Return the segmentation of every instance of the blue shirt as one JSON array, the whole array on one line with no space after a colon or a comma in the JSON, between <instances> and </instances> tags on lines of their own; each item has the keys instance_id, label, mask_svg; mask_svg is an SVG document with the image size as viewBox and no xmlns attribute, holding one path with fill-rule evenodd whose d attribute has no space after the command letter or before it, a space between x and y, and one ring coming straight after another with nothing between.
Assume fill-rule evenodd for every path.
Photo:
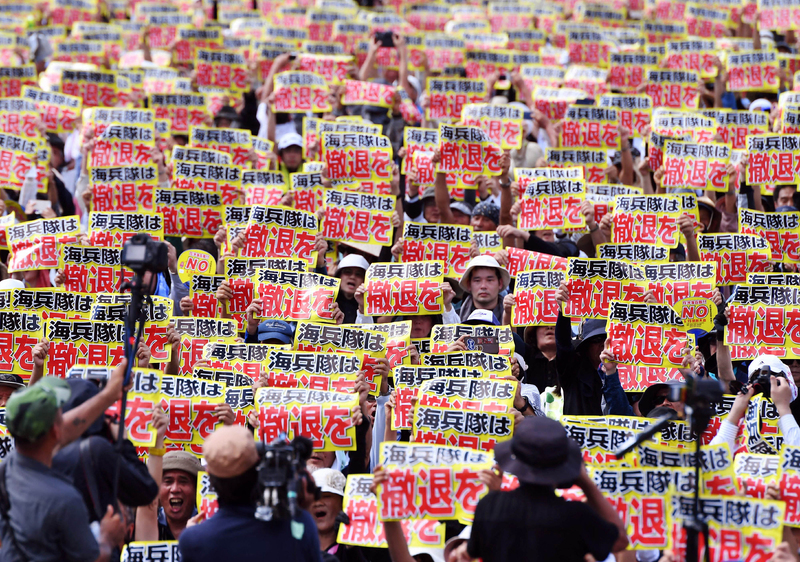
<instances>
[{"instance_id":1,"label":"blue shirt","mask_svg":"<svg viewBox=\"0 0 800 562\"><path fill-rule=\"evenodd\" d=\"M284 520L267 522L256 519L254 515L255 508L243 506L221 506L216 514L204 522L184 530L179 539L179 547L182 562L218 562L225 560L241 562L270 560L300 562L321 562L320 544L315 522L307 511L301 509L297 520L304 525L303 536L298 540L292 536L289 520Z\"/></svg>"},{"instance_id":2,"label":"blue shirt","mask_svg":"<svg viewBox=\"0 0 800 562\"><path fill-rule=\"evenodd\" d=\"M26 559L37 562L78 561L83 562L96 560L100 553L98 545L89 527L89 516L82 497L66 477L35 460L24 456L15 451L6 461L6 481L10 505L9 517L16 540ZM0 551L0 562L22 560L12 547L12 540L7 521L0 515L0 538L4 547Z\"/></svg>"}]
</instances>

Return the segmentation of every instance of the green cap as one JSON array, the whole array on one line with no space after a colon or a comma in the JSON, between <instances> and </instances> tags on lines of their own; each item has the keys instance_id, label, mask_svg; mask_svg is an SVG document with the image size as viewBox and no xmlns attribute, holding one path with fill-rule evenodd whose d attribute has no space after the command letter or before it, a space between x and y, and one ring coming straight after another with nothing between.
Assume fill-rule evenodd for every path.
<instances>
[{"instance_id":1,"label":"green cap","mask_svg":"<svg viewBox=\"0 0 800 562\"><path fill-rule=\"evenodd\" d=\"M21 438L31 442L36 441L52 428L59 410L71 396L71 388L65 380L57 377L48 376L43 378L31 387L14 392L9 399L6 405L6 420L7 428L12 436Z\"/></svg>"}]
</instances>

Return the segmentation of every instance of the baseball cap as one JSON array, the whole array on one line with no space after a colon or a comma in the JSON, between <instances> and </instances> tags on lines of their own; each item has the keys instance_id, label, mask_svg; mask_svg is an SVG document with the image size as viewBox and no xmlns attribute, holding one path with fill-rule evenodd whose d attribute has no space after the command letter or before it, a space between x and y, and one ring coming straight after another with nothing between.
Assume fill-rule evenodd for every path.
<instances>
[{"instance_id":1,"label":"baseball cap","mask_svg":"<svg viewBox=\"0 0 800 562\"><path fill-rule=\"evenodd\" d=\"M365 258L358 254L347 254L338 264L336 269L335 276L338 277L342 269L349 268L360 268L365 271L369 268L369 264Z\"/></svg>"},{"instance_id":2,"label":"baseball cap","mask_svg":"<svg viewBox=\"0 0 800 562\"><path fill-rule=\"evenodd\" d=\"M257 334L259 342L271 339L276 339L285 344L291 343L294 335L294 331L289 323L281 320L267 320L259 324Z\"/></svg>"},{"instance_id":3,"label":"baseball cap","mask_svg":"<svg viewBox=\"0 0 800 562\"><path fill-rule=\"evenodd\" d=\"M329 468L325 468L314 471L313 477L317 486L322 493L328 492L343 496L346 482L346 479L340 471Z\"/></svg>"},{"instance_id":4,"label":"baseball cap","mask_svg":"<svg viewBox=\"0 0 800 562\"><path fill-rule=\"evenodd\" d=\"M162 472L173 470L180 470L185 472L196 478L197 474L202 468L199 459L187 451L178 450L168 452L163 456L162 467Z\"/></svg>"},{"instance_id":5,"label":"baseball cap","mask_svg":"<svg viewBox=\"0 0 800 562\"><path fill-rule=\"evenodd\" d=\"M205 441L203 445L203 453L208 473L219 478L231 478L239 476L244 473L258 462L259 458L252 432L248 431L245 427L237 425L223 426L213 432Z\"/></svg>"},{"instance_id":6,"label":"baseball cap","mask_svg":"<svg viewBox=\"0 0 800 562\"><path fill-rule=\"evenodd\" d=\"M500 323L491 310L479 309L481 310L475 310L470 314L468 318L464 323L470 325L499 325Z\"/></svg>"},{"instance_id":7,"label":"baseball cap","mask_svg":"<svg viewBox=\"0 0 800 562\"><path fill-rule=\"evenodd\" d=\"M299 134L295 133L289 133L282 136L278 143L278 151L281 151L292 146L303 147L303 139Z\"/></svg>"},{"instance_id":8,"label":"baseball cap","mask_svg":"<svg viewBox=\"0 0 800 562\"><path fill-rule=\"evenodd\" d=\"M13 393L6 404L6 424L9 431L14 437L18 437L30 442L34 442L44 435L52 428L59 410L70 398L71 390L67 382L61 378L48 376L43 378L31 387Z\"/></svg>"},{"instance_id":9,"label":"baseball cap","mask_svg":"<svg viewBox=\"0 0 800 562\"><path fill-rule=\"evenodd\" d=\"M464 201L454 201L450 203L450 209L453 211L459 211L463 213L468 216L472 216L473 211L470 205Z\"/></svg>"}]
</instances>

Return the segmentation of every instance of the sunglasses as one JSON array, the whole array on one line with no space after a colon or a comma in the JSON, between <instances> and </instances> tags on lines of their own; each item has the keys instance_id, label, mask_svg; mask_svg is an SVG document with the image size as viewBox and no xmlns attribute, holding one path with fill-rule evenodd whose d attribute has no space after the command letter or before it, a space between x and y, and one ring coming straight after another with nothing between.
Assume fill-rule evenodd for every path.
<instances>
[{"instance_id":1,"label":"sunglasses","mask_svg":"<svg viewBox=\"0 0 800 562\"><path fill-rule=\"evenodd\" d=\"M653 401L654 405L658 406L662 404L666 401L668 401L668 396L666 395L659 395L661 396L656 396Z\"/></svg>"}]
</instances>

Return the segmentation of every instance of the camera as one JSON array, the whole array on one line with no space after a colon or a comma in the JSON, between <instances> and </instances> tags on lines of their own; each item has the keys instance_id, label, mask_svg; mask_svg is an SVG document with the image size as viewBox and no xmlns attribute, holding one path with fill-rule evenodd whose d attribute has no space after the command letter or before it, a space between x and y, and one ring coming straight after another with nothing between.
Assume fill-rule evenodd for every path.
<instances>
[{"instance_id":1,"label":"camera","mask_svg":"<svg viewBox=\"0 0 800 562\"><path fill-rule=\"evenodd\" d=\"M393 35L391 31L386 31L384 32L379 32L375 34L375 38L378 43L383 47L394 47Z\"/></svg>"},{"instance_id":2,"label":"camera","mask_svg":"<svg viewBox=\"0 0 800 562\"><path fill-rule=\"evenodd\" d=\"M165 273L168 269L168 246L164 243L153 240L148 234L140 233L131 237L124 245L121 255L121 263L132 270L138 275L148 272L155 273Z\"/></svg>"},{"instance_id":3,"label":"camera","mask_svg":"<svg viewBox=\"0 0 800 562\"><path fill-rule=\"evenodd\" d=\"M316 487L312 478L308 478L306 463L313 451L313 443L307 438L299 436L289 443L284 437L279 437L270 444L258 443L257 448L260 459L257 466L258 501L255 516L259 520L268 521L289 517L294 519L298 509L298 492L302 489L305 493L305 486L312 487L315 498L319 496L319 491Z\"/></svg>"},{"instance_id":4,"label":"camera","mask_svg":"<svg viewBox=\"0 0 800 562\"><path fill-rule=\"evenodd\" d=\"M766 398L771 398L771 376L786 378L784 373L771 371L768 367L764 367L758 372L753 374L749 382L755 390L754 394L761 393ZM747 393L747 388L742 388L740 393Z\"/></svg>"}]
</instances>

